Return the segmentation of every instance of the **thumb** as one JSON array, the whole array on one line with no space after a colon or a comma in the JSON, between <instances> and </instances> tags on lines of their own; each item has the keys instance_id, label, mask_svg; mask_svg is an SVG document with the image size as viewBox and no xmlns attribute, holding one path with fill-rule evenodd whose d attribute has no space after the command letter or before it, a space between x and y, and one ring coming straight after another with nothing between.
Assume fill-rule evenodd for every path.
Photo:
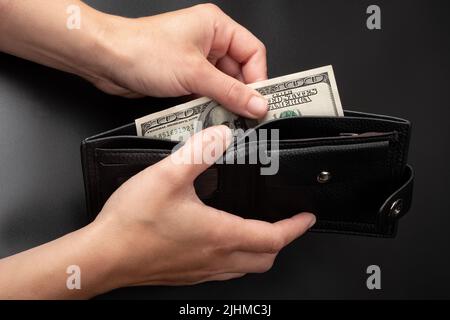
<instances>
[{"instance_id":1,"label":"thumb","mask_svg":"<svg viewBox=\"0 0 450 320\"><path fill-rule=\"evenodd\" d=\"M222 72L206 60L205 63L199 68L197 76L194 81L192 91L211 98L215 100L232 112L250 118L260 118L264 117L268 110L268 103L266 99L255 90L234 78Z\"/></svg>"},{"instance_id":2,"label":"thumb","mask_svg":"<svg viewBox=\"0 0 450 320\"><path fill-rule=\"evenodd\" d=\"M232 133L230 129L224 125L213 126L199 132L190 137L183 146L169 156L156 164L164 173L164 176L173 183L185 184L192 183L196 177L216 162L223 154L232 141Z\"/></svg>"},{"instance_id":3,"label":"thumb","mask_svg":"<svg viewBox=\"0 0 450 320\"><path fill-rule=\"evenodd\" d=\"M306 212L298 214L291 217L274 223L274 225L278 228L283 236L284 242L283 247L287 245L297 238L304 234L308 230L316 223L316 216L311 213Z\"/></svg>"}]
</instances>

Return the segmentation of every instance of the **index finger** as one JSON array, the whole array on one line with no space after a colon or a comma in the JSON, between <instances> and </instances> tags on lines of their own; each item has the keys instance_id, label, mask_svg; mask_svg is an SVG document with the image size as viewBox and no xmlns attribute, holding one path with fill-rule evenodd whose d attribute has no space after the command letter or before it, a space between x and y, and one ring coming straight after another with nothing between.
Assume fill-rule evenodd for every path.
<instances>
[{"instance_id":1,"label":"index finger","mask_svg":"<svg viewBox=\"0 0 450 320\"><path fill-rule=\"evenodd\" d=\"M219 59L225 56L228 56L241 65L243 78L246 83L250 83L267 79L267 70L266 49L263 43L247 29L239 24L220 10L216 16L217 27L215 33L210 53L214 58Z\"/></svg>"},{"instance_id":2,"label":"index finger","mask_svg":"<svg viewBox=\"0 0 450 320\"><path fill-rule=\"evenodd\" d=\"M266 49L263 43L248 30L242 26L233 21L235 23L233 36L229 45L228 55L242 65L242 74L246 83L250 83L265 80L267 79L267 66Z\"/></svg>"}]
</instances>

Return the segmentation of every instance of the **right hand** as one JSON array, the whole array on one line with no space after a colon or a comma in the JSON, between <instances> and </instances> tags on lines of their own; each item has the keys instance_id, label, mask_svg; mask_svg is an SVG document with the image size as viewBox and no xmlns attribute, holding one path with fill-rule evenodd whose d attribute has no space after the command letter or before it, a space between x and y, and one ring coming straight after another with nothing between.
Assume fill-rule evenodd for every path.
<instances>
[{"instance_id":1,"label":"right hand","mask_svg":"<svg viewBox=\"0 0 450 320\"><path fill-rule=\"evenodd\" d=\"M205 205L196 195L193 184L194 179L211 165L222 153L231 141L231 132L226 126L218 126L209 128L191 137L184 146L170 156L144 170L124 183L110 198L91 227L96 230L94 240L109 244L110 252L102 256L110 256L115 266L115 280L119 286L151 284L166 285L177 285L192 284L214 280L225 280L242 276L247 273L260 273L270 269L279 251L310 228L315 223L315 216L309 213L303 213L275 223L245 219ZM185 159L199 152L204 155L203 159L213 160L198 164L180 163L181 156ZM204 153L215 149L215 155Z\"/></svg>"}]
</instances>

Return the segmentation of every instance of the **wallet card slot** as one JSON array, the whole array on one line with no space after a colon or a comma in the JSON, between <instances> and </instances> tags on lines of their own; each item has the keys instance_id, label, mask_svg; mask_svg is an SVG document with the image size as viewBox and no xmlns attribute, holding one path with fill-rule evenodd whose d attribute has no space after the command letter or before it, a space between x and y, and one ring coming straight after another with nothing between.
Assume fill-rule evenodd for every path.
<instances>
[{"instance_id":1,"label":"wallet card slot","mask_svg":"<svg viewBox=\"0 0 450 320\"><path fill-rule=\"evenodd\" d=\"M358 134L356 133L342 133L338 136L312 138L296 139L285 139L279 141L280 148L298 147L305 146L314 147L312 146L329 145L340 145L366 142L387 141L385 140L394 141L397 139L397 131L391 132L367 132Z\"/></svg>"},{"instance_id":2,"label":"wallet card slot","mask_svg":"<svg viewBox=\"0 0 450 320\"><path fill-rule=\"evenodd\" d=\"M92 208L98 212L113 192L123 184L127 180L147 167L158 162L167 156L171 152L166 150L142 150L124 149L120 150L112 149L95 149L96 169L97 177L96 182L98 190L98 202L96 208Z\"/></svg>"},{"instance_id":3,"label":"wallet card slot","mask_svg":"<svg viewBox=\"0 0 450 320\"><path fill-rule=\"evenodd\" d=\"M388 159L389 147L389 141L377 141L354 144L310 146L310 147L282 149L278 150L278 155L280 163L280 170L279 174L266 177L266 185L271 186L288 186L301 184L318 185L317 177L318 173L326 171L331 173L332 177L332 182L337 183L354 179L359 179L376 174L377 178L380 178L378 170L369 172L366 172L369 166L376 166L383 169L389 167ZM383 175L389 175L392 173L388 170L382 170L387 172Z\"/></svg>"},{"instance_id":4,"label":"wallet card slot","mask_svg":"<svg viewBox=\"0 0 450 320\"><path fill-rule=\"evenodd\" d=\"M156 163L170 155L171 151L165 150L104 149L103 149L96 149L98 179L100 193L99 195L104 204L111 194L127 180L144 169ZM194 182L196 192L200 199L204 201L211 201L215 199L218 190L219 178L218 168L215 165L201 174Z\"/></svg>"},{"instance_id":5,"label":"wallet card slot","mask_svg":"<svg viewBox=\"0 0 450 320\"><path fill-rule=\"evenodd\" d=\"M299 147L311 145L331 144L336 145L347 143L354 143L372 140L377 141L385 139L389 140L391 144L390 151L390 159L393 163L392 170L397 177L401 176L402 171L406 164L409 140L410 138L410 122L390 117L383 118L375 116L363 118L364 114L351 112L347 114L352 116L336 117L309 117L311 116L286 118L271 120L254 128L257 133L259 128L268 130L277 129L280 148L286 145L293 147Z\"/></svg>"},{"instance_id":6,"label":"wallet card slot","mask_svg":"<svg viewBox=\"0 0 450 320\"><path fill-rule=\"evenodd\" d=\"M367 141L353 144L329 145L287 148L274 151L279 153L279 170L276 175L268 176L261 176L259 180L257 212L265 216L267 220L278 220L306 210L315 213L320 221L343 221L356 222L364 224L376 224L378 209L391 190L389 189L394 179L390 153L390 143L388 139L383 141ZM324 182L320 181L320 177L325 171L330 179Z\"/></svg>"},{"instance_id":7,"label":"wallet card slot","mask_svg":"<svg viewBox=\"0 0 450 320\"><path fill-rule=\"evenodd\" d=\"M106 149L122 151L130 150L162 150L170 152L177 144L177 142L173 141L153 139L148 137L126 136L118 136L114 137L101 138L95 141L95 149Z\"/></svg>"},{"instance_id":8,"label":"wallet card slot","mask_svg":"<svg viewBox=\"0 0 450 320\"><path fill-rule=\"evenodd\" d=\"M358 135L369 133L384 133L397 132L401 141L408 138L409 125L408 124L382 120L375 118L339 117L310 117L306 116L302 117L285 118L273 120L261 124L255 127L254 130L265 129L267 130L278 129L279 135L279 140L313 139L331 137L337 137L348 133Z\"/></svg>"},{"instance_id":9,"label":"wallet card slot","mask_svg":"<svg viewBox=\"0 0 450 320\"><path fill-rule=\"evenodd\" d=\"M101 165L144 165L148 166L157 162L161 160L170 154L170 151L162 149L145 150L139 149L97 149L96 153L98 161Z\"/></svg>"}]
</instances>

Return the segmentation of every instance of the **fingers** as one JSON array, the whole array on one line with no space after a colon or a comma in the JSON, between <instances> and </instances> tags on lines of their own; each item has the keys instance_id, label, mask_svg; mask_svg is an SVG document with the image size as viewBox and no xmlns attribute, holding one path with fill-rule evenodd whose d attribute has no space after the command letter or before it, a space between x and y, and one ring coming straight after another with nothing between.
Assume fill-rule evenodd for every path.
<instances>
[{"instance_id":1,"label":"fingers","mask_svg":"<svg viewBox=\"0 0 450 320\"><path fill-rule=\"evenodd\" d=\"M244 85L234 77L246 83L250 83L267 79L267 71L266 50L262 42L247 30L225 14L216 5L200 5L201 12L205 13L205 19L213 19L214 32L207 56L212 64L205 59L199 68L196 64L194 71L196 75L192 81L190 91L204 95L214 99L235 113L251 118L262 118L267 112L267 101L256 91ZM218 69L213 66L217 63Z\"/></svg>"},{"instance_id":2,"label":"fingers","mask_svg":"<svg viewBox=\"0 0 450 320\"><path fill-rule=\"evenodd\" d=\"M229 45L228 55L242 65L242 71L244 78L247 83L255 82L267 79L267 70L266 49L263 43L259 40L245 28L236 23L235 24L235 29Z\"/></svg>"},{"instance_id":3,"label":"fingers","mask_svg":"<svg viewBox=\"0 0 450 320\"><path fill-rule=\"evenodd\" d=\"M267 113L268 107L267 100L257 92L236 79L224 73L219 70L205 59L199 70L196 71L197 75L194 80L192 91L209 97L217 101L231 111L246 117L253 118L261 118Z\"/></svg>"},{"instance_id":4,"label":"fingers","mask_svg":"<svg viewBox=\"0 0 450 320\"><path fill-rule=\"evenodd\" d=\"M230 238L236 245L239 250L251 252L272 253L276 253L286 246L294 240L304 234L307 230L313 226L316 220L314 215L310 213L302 213L287 219L272 223L257 220L243 219L241 221L234 223L230 229Z\"/></svg>"},{"instance_id":5,"label":"fingers","mask_svg":"<svg viewBox=\"0 0 450 320\"><path fill-rule=\"evenodd\" d=\"M214 36L209 55L219 59L227 55L232 59L242 66L242 72L245 83L251 83L267 79L267 70L266 49L263 43L248 30L236 22L224 13L217 7L212 6L211 10L214 11L214 15L216 22L216 27Z\"/></svg>"},{"instance_id":6,"label":"fingers","mask_svg":"<svg viewBox=\"0 0 450 320\"><path fill-rule=\"evenodd\" d=\"M281 231L279 231L283 239L283 247L289 244L296 239L302 235L307 231L314 225L316 221L316 217L311 213L302 213L294 216L290 218L278 221L273 225Z\"/></svg>"},{"instance_id":7,"label":"fingers","mask_svg":"<svg viewBox=\"0 0 450 320\"><path fill-rule=\"evenodd\" d=\"M185 185L192 184L196 177L217 161L221 157L232 140L232 135L231 130L227 127L222 125L208 128L191 136L182 147L152 167L147 168L153 172L158 172L163 175L166 181L173 184L178 184Z\"/></svg>"},{"instance_id":8,"label":"fingers","mask_svg":"<svg viewBox=\"0 0 450 320\"><path fill-rule=\"evenodd\" d=\"M241 65L229 56L225 54L225 56L218 60L216 64L216 68L217 68L228 75L242 82L244 82L244 80L243 76L241 72Z\"/></svg>"}]
</instances>

